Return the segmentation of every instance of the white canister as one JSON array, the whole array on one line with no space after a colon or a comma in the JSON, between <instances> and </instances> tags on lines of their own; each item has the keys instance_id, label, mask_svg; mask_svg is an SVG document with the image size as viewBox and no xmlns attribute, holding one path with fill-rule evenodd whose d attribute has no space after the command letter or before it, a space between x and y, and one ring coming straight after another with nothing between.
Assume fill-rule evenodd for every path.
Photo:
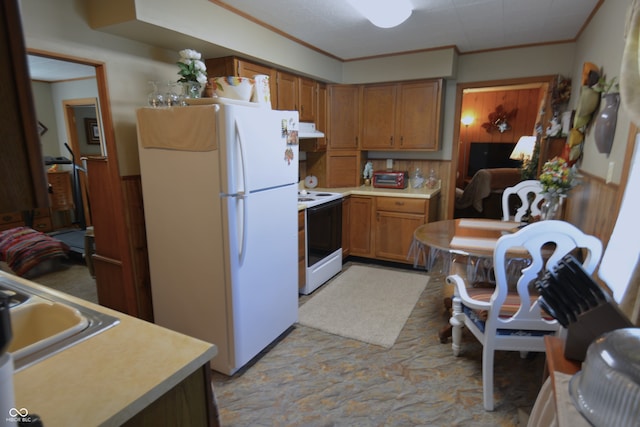
<instances>
[{"instance_id":1,"label":"white canister","mask_svg":"<svg viewBox=\"0 0 640 427\"><path fill-rule=\"evenodd\" d=\"M7 418L12 418L16 416L15 411L15 400L13 382L14 368L13 359L10 353L7 352L0 357L0 421L4 420Z\"/></svg>"},{"instance_id":2,"label":"white canister","mask_svg":"<svg viewBox=\"0 0 640 427\"><path fill-rule=\"evenodd\" d=\"M255 82L253 94L252 98L252 102L255 102L261 104L261 106L271 109L270 84L268 75L255 75L253 78Z\"/></svg>"}]
</instances>

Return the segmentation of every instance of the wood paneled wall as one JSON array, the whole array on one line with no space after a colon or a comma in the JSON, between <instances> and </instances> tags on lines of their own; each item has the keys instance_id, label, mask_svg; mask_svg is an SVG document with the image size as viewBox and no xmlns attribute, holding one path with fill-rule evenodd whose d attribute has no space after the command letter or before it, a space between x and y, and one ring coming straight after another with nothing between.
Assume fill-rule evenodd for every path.
<instances>
[{"instance_id":1,"label":"wood paneled wall","mask_svg":"<svg viewBox=\"0 0 640 427\"><path fill-rule=\"evenodd\" d=\"M473 91L469 93L464 93L461 108L461 118L473 117L473 122L467 126L461 125L460 132L460 145L458 163L458 186L462 187L467 169L469 148L471 142L517 142L521 136L534 134L535 123L538 119L541 102L545 94L541 88L529 88L527 89L510 89L486 91ZM489 122L489 115L495 112L500 104L507 113L517 109L514 119L508 121L511 129L501 133L497 130L487 131L482 125Z\"/></svg>"},{"instance_id":2,"label":"wood paneled wall","mask_svg":"<svg viewBox=\"0 0 640 427\"><path fill-rule=\"evenodd\" d=\"M447 211L449 200L449 196L452 184L448 178L450 176L451 162L447 161L433 160L405 160L395 159L393 169L400 171L408 171L410 176L419 167L426 178L433 169L441 182L441 188L437 219L439 220L447 218ZM386 160L371 159L374 170L386 170ZM363 164L368 160L364 159Z\"/></svg>"},{"instance_id":3,"label":"wood paneled wall","mask_svg":"<svg viewBox=\"0 0 640 427\"><path fill-rule=\"evenodd\" d=\"M575 225L587 234L591 234L599 238L606 247L616 222L618 208L617 206L620 188L617 184L607 183L601 178L589 175L582 172L581 184L572 189L568 196L565 214L565 219L569 222Z\"/></svg>"}]
</instances>

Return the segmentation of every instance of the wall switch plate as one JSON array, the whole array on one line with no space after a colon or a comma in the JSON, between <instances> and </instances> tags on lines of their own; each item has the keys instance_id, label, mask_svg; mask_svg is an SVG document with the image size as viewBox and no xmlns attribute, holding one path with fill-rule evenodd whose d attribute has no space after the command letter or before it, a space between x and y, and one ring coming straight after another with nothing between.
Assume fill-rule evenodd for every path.
<instances>
[{"instance_id":1,"label":"wall switch plate","mask_svg":"<svg viewBox=\"0 0 640 427\"><path fill-rule=\"evenodd\" d=\"M606 176L606 183L610 183L612 180L614 170L615 166L615 162L610 160Z\"/></svg>"},{"instance_id":2,"label":"wall switch plate","mask_svg":"<svg viewBox=\"0 0 640 427\"><path fill-rule=\"evenodd\" d=\"M386 162L386 166L387 170L392 170L393 168L393 159L387 159Z\"/></svg>"}]
</instances>

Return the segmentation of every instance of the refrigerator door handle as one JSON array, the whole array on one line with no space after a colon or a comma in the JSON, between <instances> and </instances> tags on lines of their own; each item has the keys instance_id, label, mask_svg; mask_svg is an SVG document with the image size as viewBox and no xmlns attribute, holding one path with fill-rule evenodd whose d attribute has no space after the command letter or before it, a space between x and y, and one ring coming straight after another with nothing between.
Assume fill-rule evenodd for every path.
<instances>
[{"instance_id":1,"label":"refrigerator door handle","mask_svg":"<svg viewBox=\"0 0 640 427\"><path fill-rule=\"evenodd\" d=\"M248 198L248 194L246 190L248 187L246 171L246 156L245 149L243 142L241 127L236 117L235 124L235 128L241 161L241 172L243 184L243 191L238 191L237 196L239 201L242 201L242 215L240 235L240 240L241 244L238 253L240 266L244 263L244 259L246 250L247 220Z\"/></svg>"}]
</instances>

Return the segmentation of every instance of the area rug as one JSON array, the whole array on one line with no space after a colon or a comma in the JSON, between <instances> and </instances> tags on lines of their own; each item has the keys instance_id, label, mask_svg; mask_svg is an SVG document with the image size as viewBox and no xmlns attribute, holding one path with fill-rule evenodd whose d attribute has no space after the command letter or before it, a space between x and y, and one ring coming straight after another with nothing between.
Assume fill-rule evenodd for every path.
<instances>
[{"instance_id":1,"label":"area rug","mask_svg":"<svg viewBox=\"0 0 640 427\"><path fill-rule=\"evenodd\" d=\"M357 265L353 265L340 274L299 308L299 324L322 330L326 332L388 348L392 347L430 278L424 274Z\"/></svg>"}]
</instances>

